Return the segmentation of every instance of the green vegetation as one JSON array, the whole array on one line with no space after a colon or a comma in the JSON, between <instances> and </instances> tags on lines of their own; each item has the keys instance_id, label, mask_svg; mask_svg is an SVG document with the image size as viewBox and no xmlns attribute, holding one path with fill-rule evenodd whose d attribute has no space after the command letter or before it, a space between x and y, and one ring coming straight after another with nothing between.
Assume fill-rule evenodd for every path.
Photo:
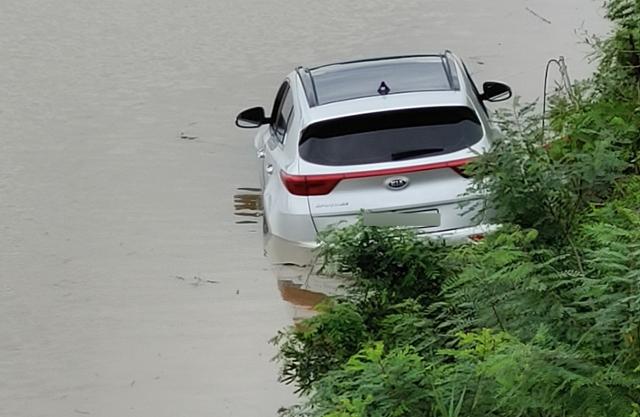
<instances>
[{"instance_id":1,"label":"green vegetation","mask_svg":"<svg viewBox=\"0 0 640 417\"><path fill-rule=\"evenodd\" d=\"M294 384L305 395L301 404L286 411L291 417L486 417L640 417L640 161L640 0L612 0L606 4L608 16L615 24L615 32L610 39L593 41L601 63L591 81L577 84L571 94L557 92L552 99L547 131L543 134L533 106L516 107L498 116L504 135L492 151L480 157L470 168L475 180L472 191L484 194L481 204L504 227L475 245L452 246L426 241L405 230L369 228L359 224L322 235L321 253L326 273L339 273L347 278L348 294L323 304L320 314L282 332L273 340L279 348L283 382Z\"/></svg>"}]
</instances>

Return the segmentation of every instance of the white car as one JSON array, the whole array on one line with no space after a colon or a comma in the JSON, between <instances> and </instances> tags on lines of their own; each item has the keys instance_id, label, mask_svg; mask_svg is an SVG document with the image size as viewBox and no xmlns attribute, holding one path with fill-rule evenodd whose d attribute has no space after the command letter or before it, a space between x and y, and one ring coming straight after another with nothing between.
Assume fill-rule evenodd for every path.
<instances>
[{"instance_id":1,"label":"white car","mask_svg":"<svg viewBox=\"0 0 640 417\"><path fill-rule=\"evenodd\" d=\"M351 224L361 216L369 225L413 227L429 236L451 240L462 240L482 235L489 227L473 213L459 208L463 200L475 198L465 194L469 181L462 169L470 160L490 147L495 133L483 101L501 101L511 97L511 88L499 82L484 82L482 93L478 91L462 61L450 51L441 54L389 57L332 64L308 69L301 66L287 76L277 92L271 113L268 117L262 107L248 109L237 115L236 126L246 128L259 128L255 140L263 200L265 229L271 241L269 255L275 263L305 264L310 261L309 249L316 247L316 233L334 224Z\"/></svg>"}]
</instances>

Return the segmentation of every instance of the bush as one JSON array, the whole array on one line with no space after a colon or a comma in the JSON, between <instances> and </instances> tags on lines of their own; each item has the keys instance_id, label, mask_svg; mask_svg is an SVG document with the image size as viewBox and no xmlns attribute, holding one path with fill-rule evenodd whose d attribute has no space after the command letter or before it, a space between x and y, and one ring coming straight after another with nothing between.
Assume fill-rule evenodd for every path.
<instances>
[{"instance_id":1,"label":"bush","mask_svg":"<svg viewBox=\"0 0 640 417\"><path fill-rule=\"evenodd\" d=\"M353 355L360 350L368 338L363 318L352 304L330 301L317 307L321 314L305 320L297 325L280 332L272 341L280 350L276 357L281 363L281 381L288 384L294 383L297 387L297 392L307 393L311 388L312 384L331 370L339 367Z\"/></svg>"},{"instance_id":2,"label":"bush","mask_svg":"<svg viewBox=\"0 0 640 417\"><path fill-rule=\"evenodd\" d=\"M317 384L310 398L304 414L313 417L354 417L358 416L379 417L391 416L400 417L429 416L433 407L433 402L428 389L429 384L428 369L421 356L410 348L399 348L386 352L382 343L377 343L365 348L352 357L341 369L333 371Z\"/></svg>"},{"instance_id":3,"label":"bush","mask_svg":"<svg viewBox=\"0 0 640 417\"><path fill-rule=\"evenodd\" d=\"M488 237L482 245L462 247L450 254L451 261L459 264L460 272L443 283L443 300L438 306L440 320L439 329L451 335L480 328L495 328L528 339L534 336L540 321L553 323L564 330L566 320L571 313L559 295L567 285L571 285L576 272L571 269L572 261L569 256L547 249L541 249L536 246L537 232L533 230L522 230L514 226Z\"/></svg>"},{"instance_id":4,"label":"bush","mask_svg":"<svg viewBox=\"0 0 640 417\"><path fill-rule=\"evenodd\" d=\"M574 96L578 100L572 101L561 95L552 96L551 125L555 135L564 139L553 144L550 149L552 155L571 155L575 153L593 152L604 143L617 150L620 158L627 163L626 172L631 173L638 173L639 166L638 153L640 149L640 109L638 97L639 90L630 86L624 88L613 95L609 92L599 92L594 90L593 83L582 83L577 86Z\"/></svg>"},{"instance_id":5,"label":"bush","mask_svg":"<svg viewBox=\"0 0 640 417\"><path fill-rule=\"evenodd\" d=\"M506 333L485 329L474 332L459 334L456 348L441 352L450 359L434 372L438 377L441 389L450 385L463 388L468 395L463 408L465 416L501 416L594 417L598 416L621 417L631 416L635 408L633 398L638 398L638 376L630 378L615 367L606 367L593 364L569 347L558 343L541 328L532 341L524 343Z\"/></svg>"},{"instance_id":6,"label":"bush","mask_svg":"<svg viewBox=\"0 0 640 417\"><path fill-rule=\"evenodd\" d=\"M320 235L319 239L321 243L319 253L323 260L325 273L343 273L351 286L351 291L366 299L373 294L378 294L377 299L383 299L385 304L391 304L410 298L418 298L424 303L428 304L438 295L440 282L448 272L442 263L448 249L442 243L418 238L413 231L399 228L365 227L361 221L354 225L331 230Z\"/></svg>"},{"instance_id":7,"label":"bush","mask_svg":"<svg viewBox=\"0 0 640 417\"><path fill-rule=\"evenodd\" d=\"M495 141L492 150L480 156L468 169L475 179L469 193L485 196L484 200L473 204L483 204L484 214L489 214L497 224L518 224L524 228L533 228L539 230L541 242L546 244L565 243L575 228L578 214L592 203L604 201L610 193L616 180L622 176L628 164L623 160L620 146L607 137L599 137L587 146L569 148L565 140L552 143L544 142L540 128L540 119L532 114L534 107L533 103L518 109L517 102L513 110L500 112L498 119L504 135Z\"/></svg>"},{"instance_id":8,"label":"bush","mask_svg":"<svg viewBox=\"0 0 640 417\"><path fill-rule=\"evenodd\" d=\"M581 223L575 234L576 246L542 247L536 243L537 232L511 227L487 238L484 244L458 248L449 255L450 262L458 262L460 272L443 283L443 301L438 304L440 311L440 328L451 333L481 328L499 329L527 342L533 340L542 324L555 339L582 351L583 355L604 364L613 362L634 368L640 363L640 177L631 177L618 186L615 198L600 206L595 206L580 216Z\"/></svg>"},{"instance_id":9,"label":"bush","mask_svg":"<svg viewBox=\"0 0 640 417\"><path fill-rule=\"evenodd\" d=\"M369 342L375 340L382 341L389 349L410 347L416 352L425 355L437 351L438 336L434 334L432 323L427 317L421 305L414 300L406 300L400 304L394 305L380 301L370 304L371 298L358 300L352 297L351 301L335 299L318 307L320 314L278 333L272 341L278 348L279 352L276 358L281 364L280 380L288 384L295 384L298 392L309 393L315 382L326 376L328 372L337 369Z\"/></svg>"}]
</instances>

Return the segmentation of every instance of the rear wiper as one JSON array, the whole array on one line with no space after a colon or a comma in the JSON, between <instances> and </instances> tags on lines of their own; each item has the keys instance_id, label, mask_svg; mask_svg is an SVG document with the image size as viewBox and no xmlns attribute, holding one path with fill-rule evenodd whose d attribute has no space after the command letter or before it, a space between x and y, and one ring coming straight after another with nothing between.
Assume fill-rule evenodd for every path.
<instances>
[{"instance_id":1,"label":"rear wiper","mask_svg":"<svg viewBox=\"0 0 640 417\"><path fill-rule=\"evenodd\" d=\"M412 158L424 155L440 152L444 150L443 148L425 148L423 149L419 149L394 153L390 156L393 161Z\"/></svg>"}]
</instances>

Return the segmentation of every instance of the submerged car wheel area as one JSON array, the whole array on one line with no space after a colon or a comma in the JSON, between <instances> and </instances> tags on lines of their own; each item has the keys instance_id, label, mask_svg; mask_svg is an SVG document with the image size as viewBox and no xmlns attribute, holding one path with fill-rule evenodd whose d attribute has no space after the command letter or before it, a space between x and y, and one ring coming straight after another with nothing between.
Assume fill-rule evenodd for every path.
<instances>
[{"instance_id":1,"label":"submerged car wheel area","mask_svg":"<svg viewBox=\"0 0 640 417\"><path fill-rule=\"evenodd\" d=\"M277 263L305 264L310 262L309 250L315 246L316 233L336 224L353 224L361 214L368 225L412 227L428 237L459 241L476 238L491 228L479 215L478 210L461 209L461 205L478 197L466 193L469 183L463 166L490 147L495 133L483 101L500 101L511 97L511 88L499 82L485 82L481 93L476 87L462 61L449 51L441 54L391 57L341 63L312 68L299 68L288 75L278 90L270 116L260 107L249 108L238 115L236 125L243 128L258 128L254 143L256 149L258 173L262 190L267 247L271 260Z\"/></svg>"}]
</instances>

